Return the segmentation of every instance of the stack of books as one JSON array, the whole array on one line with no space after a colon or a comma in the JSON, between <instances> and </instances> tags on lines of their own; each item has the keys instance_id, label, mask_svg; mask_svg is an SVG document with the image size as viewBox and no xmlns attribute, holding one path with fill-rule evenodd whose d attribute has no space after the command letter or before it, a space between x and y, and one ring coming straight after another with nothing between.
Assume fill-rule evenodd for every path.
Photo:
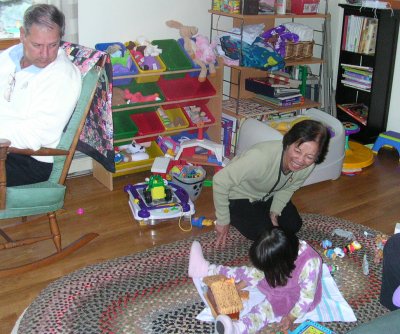
<instances>
[{"instance_id":1,"label":"stack of books","mask_svg":"<svg viewBox=\"0 0 400 334\"><path fill-rule=\"evenodd\" d=\"M373 68L371 67L354 65L346 64L341 64L343 71L341 83L342 83L346 86L365 91L370 92L371 88L373 73Z\"/></svg>"},{"instance_id":2,"label":"stack of books","mask_svg":"<svg viewBox=\"0 0 400 334\"><path fill-rule=\"evenodd\" d=\"M265 78L249 78L245 80L245 89L252 92L256 93L256 97L257 99L271 104L278 107L283 106L291 106L295 104L299 104L304 102L304 99L301 93L299 88L292 88L288 82L281 81L275 78L267 77Z\"/></svg>"},{"instance_id":3,"label":"stack of books","mask_svg":"<svg viewBox=\"0 0 400 334\"><path fill-rule=\"evenodd\" d=\"M345 104L338 104L337 107L365 126L367 125L368 111L368 106L362 103L349 103Z\"/></svg>"},{"instance_id":4,"label":"stack of books","mask_svg":"<svg viewBox=\"0 0 400 334\"><path fill-rule=\"evenodd\" d=\"M353 15L349 15L344 17L344 23L342 43L342 50L370 55L375 54L376 41L378 26L378 19L376 18L365 17Z\"/></svg>"}]
</instances>

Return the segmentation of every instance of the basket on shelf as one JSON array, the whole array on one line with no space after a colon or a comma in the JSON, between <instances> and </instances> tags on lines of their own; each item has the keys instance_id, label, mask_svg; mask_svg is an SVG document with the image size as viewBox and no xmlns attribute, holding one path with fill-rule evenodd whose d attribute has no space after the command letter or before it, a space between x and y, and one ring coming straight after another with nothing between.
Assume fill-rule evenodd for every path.
<instances>
[{"instance_id":1,"label":"basket on shelf","mask_svg":"<svg viewBox=\"0 0 400 334\"><path fill-rule=\"evenodd\" d=\"M298 42L286 41L285 50L285 55L284 59L286 60L293 59L298 59L309 58L313 56L313 53L314 41Z\"/></svg>"}]
</instances>

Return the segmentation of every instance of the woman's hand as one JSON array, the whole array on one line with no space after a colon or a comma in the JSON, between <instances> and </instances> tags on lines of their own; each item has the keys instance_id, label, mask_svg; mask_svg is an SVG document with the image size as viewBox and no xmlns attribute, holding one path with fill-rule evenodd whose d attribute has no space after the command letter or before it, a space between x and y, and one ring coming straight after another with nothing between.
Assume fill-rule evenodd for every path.
<instances>
[{"instance_id":1,"label":"woman's hand","mask_svg":"<svg viewBox=\"0 0 400 334\"><path fill-rule=\"evenodd\" d=\"M273 225L274 226L279 226L278 221L278 216L279 216L278 214L274 212L270 212L270 218Z\"/></svg>"},{"instance_id":2,"label":"woman's hand","mask_svg":"<svg viewBox=\"0 0 400 334\"><path fill-rule=\"evenodd\" d=\"M228 235L230 225L229 224L225 225L219 225L217 220L215 226L215 230L217 233L216 246L221 246L219 245L225 246L226 242L226 239Z\"/></svg>"}]
</instances>

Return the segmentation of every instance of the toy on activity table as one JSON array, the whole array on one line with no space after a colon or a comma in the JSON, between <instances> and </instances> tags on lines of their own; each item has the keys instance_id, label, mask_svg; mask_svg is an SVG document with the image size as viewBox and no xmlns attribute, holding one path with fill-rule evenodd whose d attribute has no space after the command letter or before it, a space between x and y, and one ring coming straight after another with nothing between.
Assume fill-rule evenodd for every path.
<instances>
[{"instance_id":1,"label":"toy on activity table","mask_svg":"<svg viewBox=\"0 0 400 334\"><path fill-rule=\"evenodd\" d=\"M195 212L193 203L190 199L188 193L181 187L165 180L159 175L152 175L146 182L125 186L124 191L128 193L129 197L128 202L134 217L141 225L154 225L162 221L174 218L179 218L179 222L182 217L190 219Z\"/></svg>"},{"instance_id":2,"label":"toy on activity table","mask_svg":"<svg viewBox=\"0 0 400 334\"><path fill-rule=\"evenodd\" d=\"M200 216L202 217L198 217L192 218L192 226L199 227L197 228L202 228L204 226L210 226L214 225L214 221L209 219L206 219L205 216Z\"/></svg>"}]
</instances>

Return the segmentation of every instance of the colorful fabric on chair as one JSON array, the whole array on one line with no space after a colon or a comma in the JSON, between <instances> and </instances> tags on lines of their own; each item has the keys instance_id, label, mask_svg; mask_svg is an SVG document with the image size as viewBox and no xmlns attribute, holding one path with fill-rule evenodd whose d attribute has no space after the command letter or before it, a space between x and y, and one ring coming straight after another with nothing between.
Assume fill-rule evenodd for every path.
<instances>
[{"instance_id":1,"label":"colorful fabric on chair","mask_svg":"<svg viewBox=\"0 0 400 334\"><path fill-rule=\"evenodd\" d=\"M97 64L101 57L105 57L105 65L104 65L106 76L100 78L84 128L81 134L77 149L91 157L100 163L110 172L115 172L115 165L114 160L115 154L113 146L113 126L111 105L112 95L112 66L109 57L107 53L68 42L64 42L61 47L65 50L74 64L80 69L82 76L85 76L87 72Z\"/></svg>"}]
</instances>

